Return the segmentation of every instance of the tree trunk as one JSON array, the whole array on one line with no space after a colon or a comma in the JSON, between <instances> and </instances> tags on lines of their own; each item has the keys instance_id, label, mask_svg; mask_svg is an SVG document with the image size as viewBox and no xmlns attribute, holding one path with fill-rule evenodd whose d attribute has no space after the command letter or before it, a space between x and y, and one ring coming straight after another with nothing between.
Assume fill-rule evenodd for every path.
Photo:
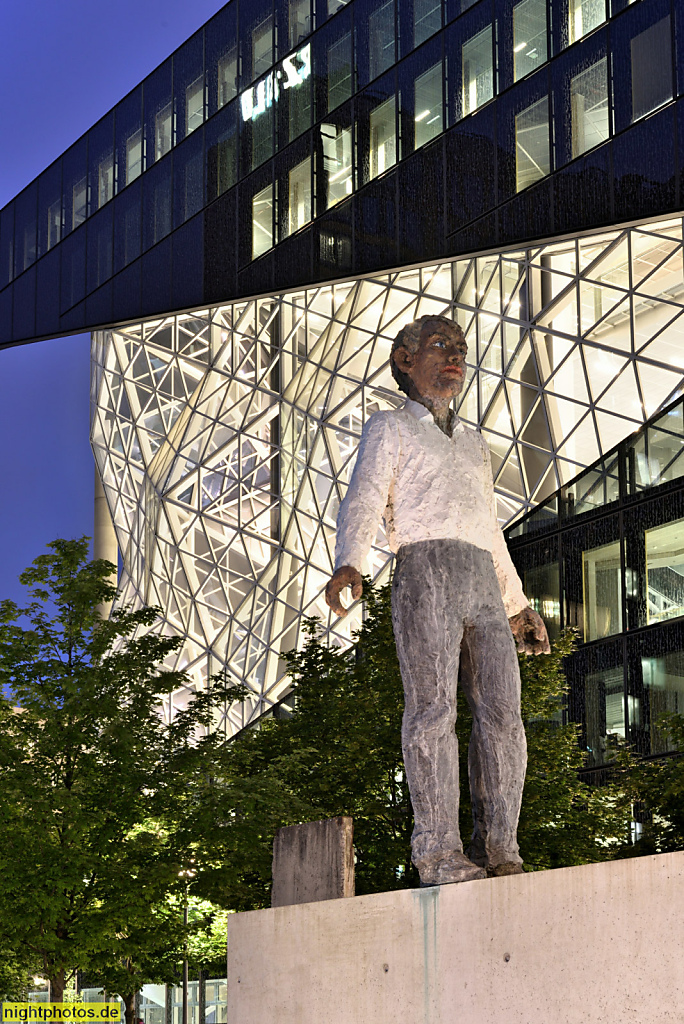
<instances>
[{"instance_id":1,"label":"tree trunk","mask_svg":"<svg viewBox=\"0 0 684 1024\"><path fill-rule=\"evenodd\" d=\"M48 979L50 984L50 1003L61 1003L64 1001L63 996L66 983L64 968L48 975Z\"/></svg>"},{"instance_id":2,"label":"tree trunk","mask_svg":"<svg viewBox=\"0 0 684 1024\"><path fill-rule=\"evenodd\" d=\"M125 1024L136 1024L135 1019L135 998L136 992L131 992L133 993L120 994L124 1002L125 1010Z\"/></svg>"}]
</instances>

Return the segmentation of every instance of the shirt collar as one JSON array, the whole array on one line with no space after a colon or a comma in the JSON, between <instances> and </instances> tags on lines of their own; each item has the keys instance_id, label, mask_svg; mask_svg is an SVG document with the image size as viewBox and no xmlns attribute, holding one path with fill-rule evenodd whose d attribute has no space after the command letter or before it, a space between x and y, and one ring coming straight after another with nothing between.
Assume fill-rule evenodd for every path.
<instances>
[{"instance_id":1,"label":"shirt collar","mask_svg":"<svg viewBox=\"0 0 684 1024\"><path fill-rule=\"evenodd\" d=\"M404 409L417 420L423 420L427 419L439 429L435 423L431 411L422 404L411 399L407 398L404 405ZM464 430L463 425L458 416L455 414L452 429L452 434Z\"/></svg>"},{"instance_id":2,"label":"shirt collar","mask_svg":"<svg viewBox=\"0 0 684 1024\"><path fill-rule=\"evenodd\" d=\"M404 409L410 413L415 419L419 420L429 418L433 423L434 421L432 415L429 409L420 403L408 398L405 401Z\"/></svg>"}]
</instances>

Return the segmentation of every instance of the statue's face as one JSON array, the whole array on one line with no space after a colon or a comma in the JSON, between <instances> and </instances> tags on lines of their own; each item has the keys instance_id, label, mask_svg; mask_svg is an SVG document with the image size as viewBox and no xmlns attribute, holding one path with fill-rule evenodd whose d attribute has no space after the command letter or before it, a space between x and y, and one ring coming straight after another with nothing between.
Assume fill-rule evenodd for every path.
<instances>
[{"instance_id":1,"label":"statue's face","mask_svg":"<svg viewBox=\"0 0 684 1024\"><path fill-rule=\"evenodd\" d=\"M462 332L457 326L438 321L428 322L423 325L418 349L413 353L403 348L396 349L393 356L398 367L411 378L417 396L427 399L432 405L441 406L447 404L463 390L465 379L465 363L467 352L467 344Z\"/></svg>"}]
</instances>

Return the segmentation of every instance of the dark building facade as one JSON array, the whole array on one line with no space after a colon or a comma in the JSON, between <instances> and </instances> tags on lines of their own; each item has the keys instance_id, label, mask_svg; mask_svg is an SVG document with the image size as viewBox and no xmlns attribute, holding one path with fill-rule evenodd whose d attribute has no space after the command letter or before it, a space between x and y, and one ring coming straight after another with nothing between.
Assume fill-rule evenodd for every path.
<instances>
[{"instance_id":1,"label":"dark building facade","mask_svg":"<svg viewBox=\"0 0 684 1024\"><path fill-rule=\"evenodd\" d=\"M683 0L387 0L233 0L0 212L0 345L69 333L264 293L647 218L681 210L680 154L684 140L684 11Z\"/></svg>"},{"instance_id":2,"label":"dark building facade","mask_svg":"<svg viewBox=\"0 0 684 1024\"><path fill-rule=\"evenodd\" d=\"M579 630L580 646L568 663L570 690L567 714L582 726L582 744L588 753L588 767L600 767L609 762L617 743L626 741L643 755L660 755L672 748L658 718L664 713L684 713L684 403L679 400L507 531L509 546L531 603L545 618L552 636L566 625Z\"/></svg>"}]
</instances>

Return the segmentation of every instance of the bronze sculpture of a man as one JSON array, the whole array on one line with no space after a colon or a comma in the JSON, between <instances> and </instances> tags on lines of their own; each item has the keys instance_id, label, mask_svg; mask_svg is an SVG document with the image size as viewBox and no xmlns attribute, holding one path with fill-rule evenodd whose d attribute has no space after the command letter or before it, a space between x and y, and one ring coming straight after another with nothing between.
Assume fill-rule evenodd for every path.
<instances>
[{"instance_id":1,"label":"bronze sculpture of a man","mask_svg":"<svg viewBox=\"0 0 684 1024\"><path fill-rule=\"evenodd\" d=\"M384 517L389 543L396 556L392 590L392 617L405 695L402 747L415 818L411 856L425 886L522 872L516 835L526 764L526 741L520 713L520 677L515 647L528 653L549 652L548 636L542 619L528 604L496 518L489 449L480 433L463 425L450 406L464 386L467 345L460 326L443 316L424 316L400 330L392 347L391 366L396 383L409 396L402 410L375 413L364 426L354 472L338 515L335 571L326 589L326 600L335 614L346 614L339 595L349 585L355 600L362 596L361 564L372 545L380 518ZM458 822L459 789L457 740L455 733L457 683L459 678L474 716L469 751L469 776L475 824L468 857L463 851Z\"/></svg>"}]
</instances>

